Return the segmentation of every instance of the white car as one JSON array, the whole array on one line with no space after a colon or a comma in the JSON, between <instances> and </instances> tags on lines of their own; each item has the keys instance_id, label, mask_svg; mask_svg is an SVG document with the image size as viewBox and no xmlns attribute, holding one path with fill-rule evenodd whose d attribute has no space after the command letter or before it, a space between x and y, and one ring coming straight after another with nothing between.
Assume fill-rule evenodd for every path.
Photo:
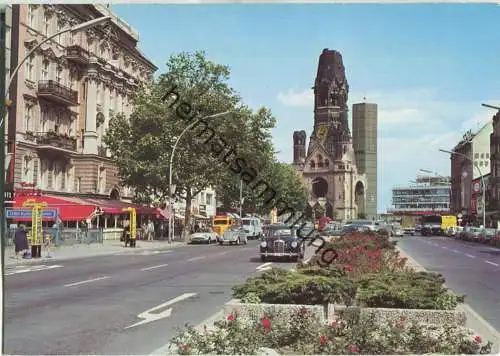
<instances>
[{"instance_id":1,"label":"white car","mask_svg":"<svg viewBox=\"0 0 500 356\"><path fill-rule=\"evenodd\" d=\"M394 236L399 237L403 237L404 235L404 231L403 229L399 227L395 227L393 231Z\"/></svg>"},{"instance_id":2,"label":"white car","mask_svg":"<svg viewBox=\"0 0 500 356\"><path fill-rule=\"evenodd\" d=\"M203 243L210 244L213 242L217 242L219 239L217 233L216 233L210 228L203 228L196 232L194 233L189 236L189 241L194 244L195 243Z\"/></svg>"}]
</instances>

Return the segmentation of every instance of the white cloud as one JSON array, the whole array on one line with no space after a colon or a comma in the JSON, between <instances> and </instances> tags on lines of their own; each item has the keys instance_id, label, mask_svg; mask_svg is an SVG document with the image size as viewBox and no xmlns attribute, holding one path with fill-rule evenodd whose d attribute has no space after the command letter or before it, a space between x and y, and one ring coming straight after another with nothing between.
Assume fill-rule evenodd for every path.
<instances>
[{"instance_id":1,"label":"white cloud","mask_svg":"<svg viewBox=\"0 0 500 356\"><path fill-rule=\"evenodd\" d=\"M307 89L301 92L296 92L292 89L285 93L278 93L278 100L287 106L298 107L312 107L314 102L314 96L312 90Z\"/></svg>"},{"instance_id":2,"label":"white cloud","mask_svg":"<svg viewBox=\"0 0 500 356\"><path fill-rule=\"evenodd\" d=\"M388 92L354 92L349 95L349 104L366 101L378 104L378 115L379 127L378 131L379 201L379 209L385 210L390 204L392 185L403 185L414 179L419 169L426 169L443 174L450 174L450 160L447 154L439 152L439 148L451 149L460 139L463 133L468 130L476 131L493 116L495 110L482 107L480 102L446 100L437 88L408 88L410 89ZM312 110L314 101L312 89L302 91L290 90L278 94L278 100L286 106L293 107L290 117L295 115L304 117L305 129L310 132L312 124ZM278 147L278 149L290 152L289 142L291 134L289 123L285 122L283 127L279 128L280 133L287 136L286 143L288 147ZM500 99L484 101L492 105L500 105ZM295 113L301 107L305 108L303 112Z\"/></svg>"}]
</instances>

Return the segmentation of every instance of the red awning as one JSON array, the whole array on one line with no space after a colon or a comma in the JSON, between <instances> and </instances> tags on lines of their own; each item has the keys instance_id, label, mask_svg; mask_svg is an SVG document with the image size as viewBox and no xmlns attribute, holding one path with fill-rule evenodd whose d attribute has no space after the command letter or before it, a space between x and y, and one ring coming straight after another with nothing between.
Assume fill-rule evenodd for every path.
<instances>
[{"instance_id":1,"label":"red awning","mask_svg":"<svg viewBox=\"0 0 500 356\"><path fill-rule=\"evenodd\" d=\"M81 199L73 197L46 195L34 196L26 195L24 196L16 196L14 206L16 208L23 208L23 205L27 200L32 199L38 202L43 202L47 203L46 209L57 209L59 212L59 216L62 221L71 221L84 220L88 218L97 207ZM15 221L31 221L31 218L16 218ZM51 221L51 218L44 218L43 221Z\"/></svg>"},{"instance_id":2,"label":"red awning","mask_svg":"<svg viewBox=\"0 0 500 356\"><path fill-rule=\"evenodd\" d=\"M135 208L137 213L141 214L145 214L156 215L156 209L141 204L122 202L124 201L101 199L94 199L86 198L85 200L95 206L98 206L104 213L111 214L127 214L127 212L122 210L130 207Z\"/></svg>"}]
</instances>

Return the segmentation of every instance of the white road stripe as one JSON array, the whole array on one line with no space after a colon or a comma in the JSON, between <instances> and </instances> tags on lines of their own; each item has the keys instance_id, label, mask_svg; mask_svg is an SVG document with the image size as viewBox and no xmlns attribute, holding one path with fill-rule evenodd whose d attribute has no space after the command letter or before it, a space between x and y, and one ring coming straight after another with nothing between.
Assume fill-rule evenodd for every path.
<instances>
[{"instance_id":1,"label":"white road stripe","mask_svg":"<svg viewBox=\"0 0 500 356\"><path fill-rule=\"evenodd\" d=\"M207 257L203 256L197 256L199 257L194 257L190 259L187 260L187 262L190 262L204 259Z\"/></svg>"},{"instance_id":2,"label":"white road stripe","mask_svg":"<svg viewBox=\"0 0 500 356\"><path fill-rule=\"evenodd\" d=\"M266 266L268 267L264 267L256 270L260 272L263 271L271 270L272 268L272 266Z\"/></svg>"},{"instance_id":3,"label":"white road stripe","mask_svg":"<svg viewBox=\"0 0 500 356\"><path fill-rule=\"evenodd\" d=\"M499 265L499 264L486 260L484 261L487 263L498 267Z\"/></svg>"},{"instance_id":4,"label":"white road stripe","mask_svg":"<svg viewBox=\"0 0 500 356\"><path fill-rule=\"evenodd\" d=\"M107 279L111 277L105 276L102 277L100 277L88 280L77 282L69 284L63 285L66 287L70 287L92 282Z\"/></svg>"},{"instance_id":5,"label":"white road stripe","mask_svg":"<svg viewBox=\"0 0 500 356\"><path fill-rule=\"evenodd\" d=\"M148 271L154 269L160 268L163 267L168 266L168 264L160 264L162 265L158 265L145 268L141 269L141 271Z\"/></svg>"},{"instance_id":6,"label":"white road stripe","mask_svg":"<svg viewBox=\"0 0 500 356\"><path fill-rule=\"evenodd\" d=\"M466 253L465 255L466 255L467 257L474 258L476 257L470 254Z\"/></svg>"},{"instance_id":7,"label":"white road stripe","mask_svg":"<svg viewBox=\"0 0 500 356\"><path fill-rule=\"evenodd\" d=\"M456 250L452 250L452 252L456 253L460 253L460 252Z\"/></svg>"},{"instance_id":8,"label":"white road stripe","mask_svg":"<svg viewBox=\"0 0 500 356\"><path fill-rule=\"evenodd\" d=\"M48 266L44 265L36 265L34 266L29 267L22 269L16 269L13 271L9 272L5 272L5 276L19 274L23 273L39 271L58 268L64 267L61 265L52 265Z\"/></svg>"},{"instance_id":9,"label":"white road stripe","mask_svg":"<svg viewBox=\"0 0 500 356\"><path fill-rule=\"evenodd\" d=\"M448 247L445 246L441 246L441 248L448 250Z\"/></svg>"}]
</instances>

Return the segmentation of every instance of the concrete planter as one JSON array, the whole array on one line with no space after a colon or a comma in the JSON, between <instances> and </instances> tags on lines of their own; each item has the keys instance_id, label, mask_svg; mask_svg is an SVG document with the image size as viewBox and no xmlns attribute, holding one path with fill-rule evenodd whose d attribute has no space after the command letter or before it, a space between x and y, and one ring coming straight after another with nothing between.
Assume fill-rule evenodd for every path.
<instances>
[{"instance_id":1,"label":"concrete planter","mask_svg":"<svg viewBox=\"0 0 500 356\"><path fill-rule=\"evenodd\" d=\"M404 309L382 308L362 308L354 306L348 307L341 305L330 305L329 309L333 311L331 314L336 318L359 312L362 315L371 315L381 322L392 320L397 320L403 317L406 318L406 322L416 322L433 325L440 325L445 324L465 327L467 318L465 312L457 310L437 310L415 309Z\"/></svg>"},{"instance_id":2,"label":"concrete planter","mask_svg":"<svg viewBox=\"0 0 500 356\"><path fill-rule=\"evenodd\" d=\"M271 304L261 303L257 304L249 303L242 303L237 300L232 300L224 305L224 311L225 315L235 312L244 320L258 320L265 314L270 314L278 312L291 315L297 312L303 308L306 308L322 322L327 322L330 318L328 311L329 308L321 305L308 305L286 304Z\"/></svg>"}]
</instances>

